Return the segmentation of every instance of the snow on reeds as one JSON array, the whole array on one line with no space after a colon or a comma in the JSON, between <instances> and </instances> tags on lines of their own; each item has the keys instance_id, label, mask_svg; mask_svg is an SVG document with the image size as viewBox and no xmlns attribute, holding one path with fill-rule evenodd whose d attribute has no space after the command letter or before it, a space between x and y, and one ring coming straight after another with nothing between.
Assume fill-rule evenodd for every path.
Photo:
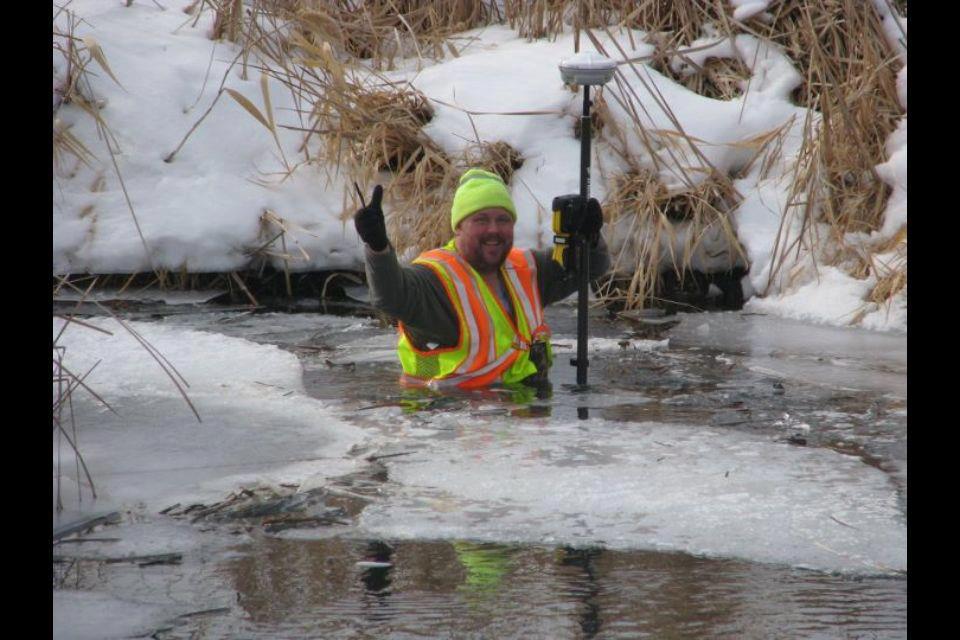
<instances>
[{"instance_id":1,"label":"snow on reeds","mask_svg":"<svg viewBox=\"0 0 960 640\"><path fill-rule=\"evenodd\" d=\"M671 270L681 283L694 269L703 272L729 271L746 265L746 257L729 220L729 213L739 199L729 180L713 177L681 190L667 190L652 172L641 168L629 173L616 176L604 210L610 227L608 233L613 260L612 276L600 286L598 293L606 302L628 309L641 308L657 297L662 274Z\"/></svg>"},{"instance_id":2,"label":"snow on reeds","mask_svg":"<svg viewBox=\"0 0 960 640\"><path fill-rule=\"evenodd\" d=\"M84 114L95 122L98 134L105 146L151 268L155 271L150 249L144 236L132 202L127 191L116 157L119 150L119 144L101 113L103 105L95 96L90 86L88 74L94 64L116 83L120 84L98 42L90 36L79 38L74 34L80 18L66 7L55 7L52 23L52 35L54 58L53 115L52 128L54 170L68 174L76 171L76 163L72 169L67 168L69 157L89 166L96 155L79 139L73 135L57 114L64 104L73 104L80 108ZM102 176L98 175L90 187L91 192L99 190L102 185ZM86 209L83 215L89 215L92 210Z\"/></svg>"},{"instance_id":3,"label":"snow on reeds","mask_svg":"<svg viewBox=\"0 0 960 640\"><path fill-rule=\"evenodd\" d=\"M906 228L879 235L891 190L875 169L886 160L885 144L905 113L898 97L897 74L906 62L882 19L882 7L905 16L906 1L792 0L760 4L760 10L722 0L441 0L426 3L408 0L198 0L190 10L216 13L212 36L238 43L244 75L255 69L285 84L297 104L296 123L273 123L266 91L263 109L251 108L250 96L232 96L264 125L302 131L302 160L286 163L286 174L313 162L354 180L364 195L386 174L390 237L404 255L439 244L449 237L448 208L458 177L467 166L479 164L500 172L508 180L523 158L502 141L481 139L454 158L422 131L433 115L429 99L409 85L389 81L380 72L393 69L401 58L418 61L420 67L459 54L456 36L466 30L493 23L509 24L522 38L537 39L573 32L578 47L604 33L611 57L624 61L637 46L638 29L654 54L620 64L617 79L595 95L595 145L606 145L623 161L621 168L606 170L608 233L617 274L600 293L629 307L645 306L656 296L660 273L672 271L682 278L691 268L721 270L747 266L733 216L742 197L733 184L752 167L787 176L792 182L766 285L758 294L776 293L815 275L818 265L831 264L858 278L875 278L865 305L886 303L906 285ZM703 142L686 133L666 101L657 106L673 120L672 131L654 130L642 117L643 107L632 89L643 63L700 95L718 100L750 99L753 61L735 43L740 36L775 49L791 63L801 79L792 96L795 104L811 110L798 152L783 158L783 127L743 142L748 160L732 167L716 167L701 150ZM54 127L59 153L84 157L85 146ZM361 202L345 194L342 217L345 222ZM626 118L613 116L607 105L615 101ZM630 135L640 140L641 151L625 141Z\"/></svg>"}]
</instances>

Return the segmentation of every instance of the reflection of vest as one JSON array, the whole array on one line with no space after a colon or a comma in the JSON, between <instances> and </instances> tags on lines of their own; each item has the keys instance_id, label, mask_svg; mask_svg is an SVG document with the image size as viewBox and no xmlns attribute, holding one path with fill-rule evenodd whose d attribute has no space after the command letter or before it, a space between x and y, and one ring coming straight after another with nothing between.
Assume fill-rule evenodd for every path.
<instances>
[{"instance_id":1,"label":"reflection of vest","mask_svg":"<svg viewBox=\"0 0 960 640\"><path fill-rule=\"evenodd\" d=\"M484 387L496 382L511 383L518 382L538 371L530 357L530 347L535 340L549 342L550 331L544 320L536 274L536 262L531 251L512 248L500 270L515 311L516 324L477 272L457 253L452 240L444 247L423 253L413 262L426 265L438 276L457 314L460 339L455 346L422 351L412 344L400 322L398 353L403 369L401 383L435 388L456 387L467 389Z\"/></svg>"}]
</instances>

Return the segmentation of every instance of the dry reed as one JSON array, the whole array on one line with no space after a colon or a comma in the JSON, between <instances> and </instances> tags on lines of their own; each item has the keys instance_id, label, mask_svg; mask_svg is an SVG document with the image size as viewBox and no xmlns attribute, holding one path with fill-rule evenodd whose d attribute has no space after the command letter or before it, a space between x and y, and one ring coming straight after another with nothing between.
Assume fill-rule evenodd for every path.
<instances>
[{"instance_id":1,"label":"dry reed","mask_svg":"<svg viewBox=\"0 0 960 640\"><path fill-rule=\"evenodd\" d=\"M640 2L622 24L648 31L648 40L657 46L650 65L700 94L725 100L738 96L742 86L749 88L749 73L742 61L709 59L702 66L692 65L694 73L682 74L673 71L669 63L682 48L703 35L703 26L709 23L715 33L732 37L745 32L777 44L794 61L805 80L794 96L798 103L820 114L819 125L806 127L804 143L796 163L790 205L783 219L786 226L801 216L802 238L782 238L771 273L771 282L787 260L793 261L803 250L822 259L850 233L878 231L891 189L877 175L874 167L885 160L885 144L904 112L897 98L896 75L903 64L883 34L878 13L870 6L850 0L830 0L822 3L788 0L775 6L772 19L753 18L737 24L727 14L731 9L718 2ZM902 271L895 271L883 281L893 286L876 286L870 298L895 294L904 280L905 260ZM635 171L639 165L627 155L622 127L614 127L607 139ZM638 275L627 293L633 302L639 290L651 291L652 275ZM649 136L635 117L633 124L653 157ZM697 184L697 176L682 176L689 185ZM629 104L633 97L621 91L620 100ZM826 261L840 265L839 251ZM639 252L650 260L659 258L648 250ZM650 233L657 236L664 230L654 224ZM764 163L770 163L771 153L765 153ZM820 230L826 224L827 234Z\"/></svg>"},{"instance_id":2,"label":"dry reed","mask_svg":"<svg viewBox=\"0 0 960 640\"><path fill-rule=\"evenodd\" d=\"M387 216L387 227L389 236L398 253L406 257L412 257L425 250L442 245L453 236L449 221L449 213L460 172L453 160L440 150L431 150L415 165L412 171L396 174L386 186L386 198L389 205Z\"/></svg>"},{"instance_id":3,"label":"dry reed","mask_svg":"<svg viewBox=\"0 0 960 640\"><path fill-rule=\"evenodd\" d=\"M884 35L879 15L872 7L853 0L826 0L816 3L788 0L779 4L770 23L754 19L746 22L751 30L780 46L794 62L805 81L793 95L797 103L821 113L822 121L817 132L818 168L825 187L818 218L844 233L852 231L874 231L882 225L882 214L890 190L875 173L874 166L885 160L885 144L903 113L897 94L896 76L903 63Z\"/></svg>"},{"instance_id":4,"label":"dry reed","mask_svg":"<svg viewBox=\"0 0 960 640\"><path fill-rule=\"evenodd\" d=\"M785 238L776 248L772 279L791 256L807 250L821 259L849 233L879 230L890 189L878 177L873 167L884 160L884 144L904 111L897 101L896 76L902 63L884 36L876 9L857 0L785 0L770 7L766 16L734 21L730 4L722 0L506 0L501 3L472 0L440 0L428 4L402 0L376 0L360 3L343 0L200 0L200 7L218 12L213 36L230 38L244 46L244 62L256 51L264 71L285 84L295 99L299 124L278 125L304 131L303 162L321 161L356 180L365 193L386 172L391 175L386 194L390 235L403 252L435 246L449 237L448 210L458 175L469 165L488 166L508 179L522 159L484 140L460 157L449 157L421 131L433 115L429 101L410 87L378 80L376 70L394 68L399 57L435 58L459 54L452 35L490 22L506 22L525 38L552 38L569 30L589 38L589 29L603 29L612 36L609 26L643 30L656 49L648 64L702 95L728 100L750 91L747 63L737 59L709 58L690 73L674 72L669 63L695 40L709 34L731 37L747 33L780 47L805 79L793 99L819 114L819 126L807 126L804 145L794 165L792 196L783 224L802 217L803 239ZM604 206L617 230L628 225L630 238L618 243L630 250L614 259L631 279L622 293L635 306L656 293L657 270L663 266L682 274L701 249L696 244L718 228L739 260L743 257L728 217L738 198L730 177L712 167L675 119L672 141L641 126L638 116L623 123L612 120L603 100L616 99L636 116L643 109L621 82L595 94L594 133L622 157L630 173L609 178L612 188ZM669 159L695 159L696 172L680 170L679 183L667 187L651 182ZM781 138L774 133L756 142L756 159L768 173L777 160ZM688 243L665 256L668 238L679 224L689 228ZM875 287L872 298L897 291L905 280L897 271ZM625 138L631 127L646 147L648 158L642 162L629 151ZM349 71L350 60L365 60L375 73L361 77ZM84 152L60 131L61 148L76 155ZM611 57L628 57L615 38ZM344 201L344 221L360 203ZM844 251L834 251L829 259L841 264ZM906 16L906 2L897 0L894 8ZM620 31L620 37L633 39L633 33ZM319 153L308 144L319 141ZM633 72L623 64L621 74Z\"/></svg>"},{"instance_id":5,"label":"dry reed","mask_svg":"<svg viewBox=\"0 0 960 640\"><path fill-rule=\"evenodd\" d=\"M709 263L711 271L727 271L746 264L746 257L728 218L729 213L737 204L739 198L726 179L710 178L689 189L668 190L651 171L641 169L615 178L603 208L609 223L613 261L611 276L598 288L598 294L605 303L628 309L645 307L660 294L661 274L670 270L681 283L694 266L704 269L704 263Z\"/></svg>"},{"instance_id":6,"label":"dry reed","mask_svg":"<svg viewBox=\"0 0 960 640\"><path fill-rule=\"evenodd\" d=\"M292 36L314 45L329 42L336 52L355 59L370 60L376 69L393 69L398 56L439 59L448 54L459 55L457 48L450 39L452 35L502 19L496 2L480 0L436 0L426 3L415 0L368 0L362 3L351 0L254 0L244 15L241 0L204 0L215 11L215 23L211 35L214 39L225 38L237 43L257 41L258 21L279 19Z\"/></svg>"},{"instance_id":7,"label":"dry reed","mask_svg":"<svg viewBox=\"0 0 960 640\"><path fill-rule=\"evenodd\" d=\"M687 67L682 71L675 71L670 63L673 55L683 55L674 53L661 55L655 54L651 66L659 72L700 95L719 100L730 100L744 95L744 87L749 85L750 71L740 59L720 58L709 58L700 66L688 57L684 58Z\"/></svg>"}]
</instances>

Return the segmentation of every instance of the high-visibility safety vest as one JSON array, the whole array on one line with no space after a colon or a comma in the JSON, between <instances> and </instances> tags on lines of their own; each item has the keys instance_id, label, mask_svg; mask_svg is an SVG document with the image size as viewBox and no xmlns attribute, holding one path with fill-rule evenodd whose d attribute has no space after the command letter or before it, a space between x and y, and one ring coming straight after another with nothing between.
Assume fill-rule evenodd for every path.
<instances>
[{"instance_id":1,"label":"high-visibility safety vest","mask_svg":"<svg viewBox=\"0 0 960 640\"><path fill-rule=\"evenodd\" d=\"M544 320L543 309L537 284L537 269L533 253L528 250L512 249L500 270L515 311L516 322L476 271L457 253L452 239L446 246L423 253L413 263L428 266L439 277L456 312L459 326L459 340L456 346L423 351L416 348L409 339L401 322L398 353L403 369L401 383L412 386L470 389L485 387L495 382L516 383L537 372L537 368L530 358L530 347L536 341L545 341L549 347L550 331Z\"/></svg>"}]
</instances>

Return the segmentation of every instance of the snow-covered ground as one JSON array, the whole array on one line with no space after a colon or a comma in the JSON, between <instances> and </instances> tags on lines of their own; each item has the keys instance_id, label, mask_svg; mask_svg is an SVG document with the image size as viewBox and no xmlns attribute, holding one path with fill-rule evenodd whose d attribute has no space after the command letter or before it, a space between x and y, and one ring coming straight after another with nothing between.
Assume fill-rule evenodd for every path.
<instances>
[{"instance_id":1,"label":"snow-covered ground","mask_svg":"<svg viewBox=\"0 0 960 640\"><path fill-rule=\"evenodd\" d=\"M189 3L106 3L95 0L73 0L68 9L83 18L76 35L95 39L118 82L93 62L92 92L103 104L101 113L116 142L119 181L103 138L90 117L73 104L60 107L56 117L100 159L92 168L70 161L58 168L53 185L53 269L55 273L127 273L160 268L201 272L237 270L251 265L252 253L271 236L261 228L260 218L268 209L287 221L290 267L296 270L362 268L361 246L353 228L341 215L357 207L351 182L314 164L301 167L283 182L277 174L283 166L272 134L225 93L170 163L164 162L215 100L221 80L264 110L259 73L252 67L244 80L234 44L209 39L213 16L207 10L197 19L181 11ZM789 94L802 80L785 54L747 34L730 41L705 38L691 57L724 56L740 58L754 73L743 97L724 102L699 96L644 65L621 67L623 77L645 107L644 125L651 130L676 130L672 117L700 144L700 152L720 171L741 166L749 157L752 138L784 126L783 157L768 176L761 177L759 163L735 184L744 199L731 217L750 262L747 309L841 326L854 319L877 275L859 281L834 268L811 269L808 255L770 279L776 243L786 246L799 230L799 220L784 220L792 163L808 111L793 104ZM508 142L527 159L512 179L512 192L521 213L516 232L517 245L543 245L551 241L549 205L553 196L578 191L579 143L570 133L582 101L562 85L557 64L574 52L570 33L551 41L527 42L507 27L496 25L464 33L457 40L460 55L436 62L407 59L385 76L394 81L407 81L433 101L435 115L423 132L452 155L477 139ZM894 236L906 222L906 115L887 144L888 158L876 171L893 188L882 229L869 238L847 238L854 246ZM860 322L866 328L901 331L906 328L906 292L904 288L889 305L869 311ZM601 139L595 146L593 194L602 200L608 191L603 177L622 169L622 162ZM290 92L270 79L270 98L277 122L299 126ZM303 135L279 126L276 132L286 158L297 158ZM714 247L706 241L693 266L710 269ZM893 42L899 32L885 2L877 2ZM626 145L642 160L647 153L634 132L627 130ZM677 183L675 162L667 161L659 179L668 185ZM635 31L633 57L648 54L651 49ZM64 64L54 53L54 88L63 80ZM607 99L613 117L625 122L626 114L616 100ZM764 9L768 2L738 6L744 16ZM906 109L906 66L899 75L900 99ZM607 229L611 246L618 245L618 230ZM674 243L681 247L686 237L680 227ZM876 258L881 262L893 262L893 254ZM669 118L659 99L673 112Z\"/></svg>"}]
</instances>

